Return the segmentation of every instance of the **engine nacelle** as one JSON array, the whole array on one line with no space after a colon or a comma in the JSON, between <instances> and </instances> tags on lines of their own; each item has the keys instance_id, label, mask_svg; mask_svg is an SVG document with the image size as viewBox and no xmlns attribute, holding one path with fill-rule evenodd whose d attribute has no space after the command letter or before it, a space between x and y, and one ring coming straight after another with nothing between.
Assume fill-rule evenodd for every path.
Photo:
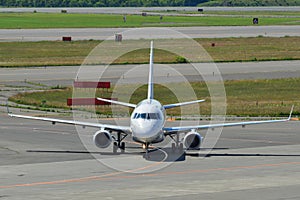
<instances>
[{"instance_id":1,"label":"engine nacelle","mask_svg":"<svg viewBox=\"0 0 300 200\"><path fill-rule=\"evenodd\" d=\"M202 137L198 132L192 131L190 132L189 132L185 135L184 140L184 144L187 149L199 149L200 146L202 142Z\"/></svg>"},{"instance_id":2,"label":"engine nacelle","mask_svg":"<svg viewBox=\"0 0 300 200\"><path fill-rule=\"evenodd\" d=\"M104 130L100 130L95 133L93 137L93 141L97 147L102 148L107 148L112 142L112 137L110 133L108 131Z\"/></svg>"}]
</instances>

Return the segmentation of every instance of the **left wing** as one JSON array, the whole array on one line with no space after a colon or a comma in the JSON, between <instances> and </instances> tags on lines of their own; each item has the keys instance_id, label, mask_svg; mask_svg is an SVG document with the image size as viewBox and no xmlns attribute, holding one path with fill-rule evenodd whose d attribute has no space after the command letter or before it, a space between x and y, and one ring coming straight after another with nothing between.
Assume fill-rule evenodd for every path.
<instances>
[{"instance_id":1,"label":"left wing","mask_svg":"<svg viewBox=\"0 0 300 200\"><path fill-rule=\"evenodd\" d=\"M255 121L239 122L231 123L213 124L201 125L191 126L173 127L166 127L163 129L166 133L166 134L170 133L175 132L187 131L193 129L205 129L223 127L241 126L252 125L270 123L274 123L290 121L294 106L293 105L289 116L287 119L277 120L273 120Z\"/></svg>"},{"instance_id":2,"label":"left wing","mask_svg":"<svg viewBox=\"0 0 300 200\"><path fill-rule=\"evenodd\" d=\"M66 120L50 118L41 117L37 117L22 115L18 115L9 113L7 114L11 117L27 119L35 120L46 121L52 122L52 124L59 123L73 125L79 125L85 127L92 127L105 129L115 131L120 131L128 133L131 133L131 130L129 126L121 126L106 124L93 123L76 121L72 120Z\"/></svg>"},{"instance_id":3,"label":"left wing","mask_svg":"<svg viewBox=\"0 0 300 200\"><path fill-rule=\"evenodd\" d=\"M98 97L97 100L98 100L110 103L124 106L134 108L136 107L136 104L134 104L123 102L113 100L101 98Z\"/></svg>"}]
</instances>

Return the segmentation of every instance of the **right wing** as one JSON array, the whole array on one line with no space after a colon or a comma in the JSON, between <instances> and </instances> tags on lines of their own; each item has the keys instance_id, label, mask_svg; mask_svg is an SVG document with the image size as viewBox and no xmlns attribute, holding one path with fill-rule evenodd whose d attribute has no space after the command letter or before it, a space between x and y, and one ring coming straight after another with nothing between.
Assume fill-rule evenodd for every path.
<instances>
[{"instance_id":1,"label":"right wing","mask_svg":"<svg viewBox=\"0 0 300 200\"><path fill-rule=\"evenodd\" d=\"M93 127L97 128L110 130L115 131L120 131L128 133L131 133L131 130L129 126L121 126L106 124L93 123L87 122L83 122L71 120L66 120L50 118L41 117L37 117L22 115L18 115L9 113L7 114L11 117L27 119L45 121L52 122L52 124L59 123L73 125L79 125L85 127Z\"/></svg>"}]
</instances>

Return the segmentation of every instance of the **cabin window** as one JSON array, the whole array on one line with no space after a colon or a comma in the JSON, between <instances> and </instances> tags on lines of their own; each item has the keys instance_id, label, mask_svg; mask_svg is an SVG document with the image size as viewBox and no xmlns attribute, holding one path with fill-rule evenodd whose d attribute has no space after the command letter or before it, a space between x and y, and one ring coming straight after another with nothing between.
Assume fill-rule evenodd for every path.
<instances>
[{"instance_id":1,"label":"cabin window","mask_svg":"<svg viewBox=\"0 0 300 200\"><path fill-rule=\"evenodd\" d=\"M147 113L141 113L141 115L140 115L142 119L146 119Z\"/></svg>"},{"instance_id":2,"label":"cabin window","mask_svg":"<svg viewBox=\"0 0 300 200\"><path fill-rule=\"evenodd\" d=\"M135 113L133 117L133 119L136 119L138 114L139 113Z\"/></svg>"},{"instance_id":3,"label":"cabin window","mask_svg":"<svg viewBox=\"0 0 300 200\"><path fill-rule=\"evenodd\" d=\"M138 113L137 114L135 118L137 119L141 117L139 116L142 114Z\"/></svg>"},{"instance_id":4,"label":"cabin window","mask_svg":"<svg viewBox=\"0 0 300 200\"><path fill-rule=\"evenodd\" d=\"M138 118L150 120L153 119L158 120L156 119L161 119L160 114L158 113L135 113L133 117L133 119L140 119Z\"/></svg>"}]
</instances>

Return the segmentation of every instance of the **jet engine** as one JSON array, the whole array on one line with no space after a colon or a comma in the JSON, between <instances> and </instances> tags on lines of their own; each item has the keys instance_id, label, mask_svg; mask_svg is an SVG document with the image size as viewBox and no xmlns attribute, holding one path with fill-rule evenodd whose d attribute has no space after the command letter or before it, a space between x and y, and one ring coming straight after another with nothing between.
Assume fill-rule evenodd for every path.
<instances>
[{"instance_id":1,"label":"jet engine","mask_svg":"<svg viewBox=\"0 0 300 200\"><path fill-rule=\"evenodd\" d=\"M110 133L108 131L104 130L100 130L95 133L93 137L93 141L97 147L102 148L107 148L112 142L112 137Z\"/></svg>"},{"instance_id":2,"label":"jet engine","mask_svg":"<svg viewBox=\"0 0 300 200\"><path fill-rule=\"evenodd\" d=\"M199 149L200 146L202 142L202 137L199 133L195 131L190 131L192 132L189 132L185 135L184 140L184 144L187 149Z\"/></svg>"}]
</instances>

